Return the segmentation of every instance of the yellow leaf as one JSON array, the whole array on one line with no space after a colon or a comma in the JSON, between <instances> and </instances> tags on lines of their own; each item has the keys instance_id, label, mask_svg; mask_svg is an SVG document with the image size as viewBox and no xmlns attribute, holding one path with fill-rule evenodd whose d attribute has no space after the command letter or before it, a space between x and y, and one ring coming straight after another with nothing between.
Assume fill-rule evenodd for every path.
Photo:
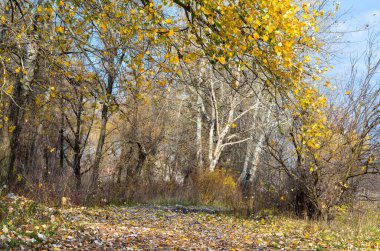
<instances>
[{"instance_id":1,"label":"yellow leaf","mask_svg":"<svg viewBox=\"0 0 380 251\"><path fill-rule=\"evenodd\" d=\"M169 63L172 64L178 64L179 62L179 57L177 56L173 56L175 57L170 57L169 59Z\"/></svg>"},{"instance_id":2,"label":"yellow leaf","mask_svg":"<svg viewBox=\"0 0 380 251\"><path fill-rule=\"evenodd\" d=\"M55 29L56 32L59 33L63 33L64 32L64 28L61 26L57 26Z\"/></svg>"},{"instance_id":3,"label":"yellow leaf","mask_svg":"<svg viewBox=\"0 0 380 251\"><path fill-rule=\"evenodd\" d=\"M351 92L347 90L345 93L345 95L350 95L351 93Z\"/></svg>"},{"instance_id":4,"label":"yellow leaf","mask_svg":"<svg viewBox=\"0 0 380 251\"><path fill-rule=\"evenodd\" d=\"M225 64L226 62L225 58L223 57L219 57L218 60L221 64Z\"/></svg>"},{"instance_id":5,"label":"yellow leaf","mask_svg":"<svg viewBox=\"0 0 380 251\"><path fill-rule=\"evenodd\" d=\"M102 31L102 32L106 32L107 30L107 26L108 28L107 23L103 22L101 22L99 26Z\"/></svg>"},{"instance_id":6,"label":"yellow leaf","mask_svg":"<svg viewBox=\"0 0 380 251\"><path fill-rule=\"evenodd\" d=\"M305 64L306 63L310 63L311 62L311 58L309 56L305 56L304 59Z\"/></svg>"},{"instance_id":7,"label":"yellow leaf","mask_svg":"<svg viewBox=\"0 0 380 251\"><path fill-rule=\"evenodd\" d=\"M13 89L13 85L9 85L6 90L5 92L9 95L12 94L14 87Z\"/></svg>"},{"instance_id":8,"label":"yellow leaf","mask_svg":"<svg viewBox=\"0 0 380 251\"><path fill-rule=\"evenodd\" d=\"M8 131L10 132L8 133L13 133L15 131L16 127L17 126L12 125L14 126L9 126Z\"/></svg>"},{"instance_id":9,"label":"yellow leaf","mask_svg":"<svg viewBox=\"0 0 380 251\"><path fill-rule=\"evenodd\" d=\"M174 35L174 31L171 29L170 31L169 29L168 36L173 36Z\"/></svg>"}]
</instances>

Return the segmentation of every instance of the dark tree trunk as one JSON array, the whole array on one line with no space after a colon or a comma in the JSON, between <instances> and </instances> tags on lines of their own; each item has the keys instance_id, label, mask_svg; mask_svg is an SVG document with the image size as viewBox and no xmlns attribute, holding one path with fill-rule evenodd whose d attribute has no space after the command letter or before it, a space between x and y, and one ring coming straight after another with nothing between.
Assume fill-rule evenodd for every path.
<instances>
[{"instance_id":1,"label":"dark tree trunk","mask_svg":"<svg viewBox=\"0 0 380 251\"><path fill-rule=\"evenodd\" d=\"M74 138L74 142L73 149L74 153L73 166L72 166L76 180L76 189L78 194L82 193L81 192L81 180L82 176L81 171L82 145L81 147L82 138L81 125L82 121L83 103L83 95L81 95L79 99L79 106L77 111L76 112L76 125Z\"/></svg>"},{"instance_id":2,"label":"dark tree trunk","mask_svg":"<svg viewBox=\"0 0 380 251\"><path fill-rule=\"evenodd\" d=\"M17 154L19 150L20 141L20 137L22 129L27 100L31 86L35 76L35 69L37 61L39 48L38 43L39 38L38 31L38 22L39 14L36 12L33 17L31 26L32 28L28 37L25 37L25 46L20 56L21 60L20 65L24 67L17 75L13 93L12 94L13 100L10 104L9 111L9 126L8 128L11 133L10 138L10 152L8 168L8 183L10 188L14 186L16 179L17 171L16 164ZM44 0L38 0L37 5L41 5Z\"/></svg>"},{"instance_id":3,"label":"dark tree trunk","mask_svg":"<svg viewBox=\"0 0 380 251\"><path fill-rule=\"evenodd\" d=\"M49 147L45 147L44 152L44 158L45 162L44 165L45 163L44 170L43 179L46 183L48 181L49 173L49 167L50 169L49 164L50 164L49 162L49 158L50 152L48 148Z\"/></svg>"},{"instance_id":4,"label":"dark tree trunk","mask_svg":"<svg viewBox=\"0 0 380 251\"><path fill-rule=\"evenodd\" d=\"M113 69L112 73L109 73L108 76L105 100L102 107L100 132L97 145L95 156L95 160L93 166L93 171L90 185L89 189L89 193L93 192L97 184L97 182L99 178L99 170L103 152L103 147L105 142L106 136L106 129L108 121L109 111L109 104L112 93L115 79L114 76L115 73Z\"/></svg>"},{"instance_id":5,"label":"dark tree trunk","mask_svg":"<svg viewBox=\"0 0 380 251\"><path fill-rule=\"evenodd\" d=\"M63 102L62 100L61 107L61 111L62 109L61 116L60 126L59 137L59 145L60 149L59 162L60 163L59 166L60 168L59 173L62 174L64 170L64 133L65 119L63 109Z\"/></svg>"},{"instance_id":6,"label":"dark tree trunk","mask_svg":"<svg viewBox=\"0 0 380 251\"><path fill-rule=\"evenodd\" d=\"M294 210L297 216L301 218L315 219L319 219L322 216L321 211L316 205L316 203L302 190L298 190L295 195L295 206Z\"/></svg>"},{"instance_id":7,"label":"dark tree trunk","mask_svg":"<svg viewBox=\"0 0 380 251\"><path fill-rule=\"evenodd\" d=\"M16 169L15 165L16 159L16 155L18 151L20 141L21 125L20 121L23 116L23 112L20 107L22 107L24 103L23 100L26 97L23 97L23 92L21 80L21 76L18 76L14 89L13 96L14 102L10 102L9 115L9 124L8 129L10 133L10 148L8 168L8 175L7 179L11 188L14 184L16 179Z\"/></svg>"}]
</instances>

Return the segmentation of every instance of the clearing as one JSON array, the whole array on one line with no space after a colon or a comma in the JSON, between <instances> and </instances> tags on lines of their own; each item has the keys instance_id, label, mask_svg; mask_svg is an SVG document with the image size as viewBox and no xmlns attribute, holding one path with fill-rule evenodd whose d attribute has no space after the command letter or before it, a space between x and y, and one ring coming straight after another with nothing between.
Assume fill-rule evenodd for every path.
<instances>
[{"instance_id":1,"label":"clearing","mask_svg":"<svg viewBox=\"0 0 380 251\"><path fill-rule=\"evenodd\" d=\"M378 213L350 222L345 218L338 218L331 224L274 216L258 217L249 219L223 214L186 209L174 207L145 206L123 207L110 206L99 208L71 207L65 208L50 208L35 203L22 197L0 199L3 217L2 221L3 227L0 233L0 247L5 249L67 250L275 250L380 250L380 218Z\"/></svg>"}]
</instances>

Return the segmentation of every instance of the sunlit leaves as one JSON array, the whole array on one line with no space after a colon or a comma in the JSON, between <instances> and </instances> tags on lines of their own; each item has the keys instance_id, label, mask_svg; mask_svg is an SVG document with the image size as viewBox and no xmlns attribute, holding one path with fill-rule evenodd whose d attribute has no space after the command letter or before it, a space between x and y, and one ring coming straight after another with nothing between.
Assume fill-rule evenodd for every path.
<instances>
[{"instance_id":1,"label":"sunlit leaves","mask_svg":"<svg viewBox=\"0 0 380 251\"><path fill-rule=\"evenodd\" d=\"M55 31L58 33L63 33L64 32L64 28L61 26L59 26L55 28Z\"/></svg>"}]
</instances>

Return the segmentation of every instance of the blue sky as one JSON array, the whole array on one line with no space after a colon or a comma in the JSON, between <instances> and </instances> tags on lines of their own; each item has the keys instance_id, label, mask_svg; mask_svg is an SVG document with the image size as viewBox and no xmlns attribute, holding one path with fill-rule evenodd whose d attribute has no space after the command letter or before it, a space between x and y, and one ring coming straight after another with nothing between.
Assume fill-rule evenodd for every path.
<instances>
[{"instance_id":1,"label":"blue sky","mask_svg":"<svg viewBox=\"0 0 380 251\"><path fill-rule=\"evenodd\" d=\"M341 10L346 10L351 9L353 15L351 16L359 16L375 10L379 10L380 8L380 1L378 0L340 0Z\"/></svg>"},{"instance_id":2,"label":"blue sky","mask_svg":"<svg viewBox=\"0 0 380 251\"><path fill-rule=\"evenodd\" d=\"M338 51L334 59L333 64L335 65L335 69L330 74L336 75L336 74L344 76L349 68L350 62L350 57L354 57L362 54L366 46L366 42L369 32L380 32L380 0L340 0L340 7L337 16L343 15L339 19L339 23L336 28L337 31L347 32L341 37L339 45L336 45Z\"/></svg>"},{"instance_id":3,"label":"blue sky","mask_svg":"<svg viewBox=\"0 0 380 251\"><path fill-rule=\"evenodd\" d=\"M340 0L340 9L338 14L344 14L341 21L343 30L344 31L345 29L349 31L356 30L362 30L360 31L351 33L346 35L347 39L353 42L358 42L365 41L368 33L368 29L378 32L380 32L380 0Z\"/></svg>"}]
</instances>

